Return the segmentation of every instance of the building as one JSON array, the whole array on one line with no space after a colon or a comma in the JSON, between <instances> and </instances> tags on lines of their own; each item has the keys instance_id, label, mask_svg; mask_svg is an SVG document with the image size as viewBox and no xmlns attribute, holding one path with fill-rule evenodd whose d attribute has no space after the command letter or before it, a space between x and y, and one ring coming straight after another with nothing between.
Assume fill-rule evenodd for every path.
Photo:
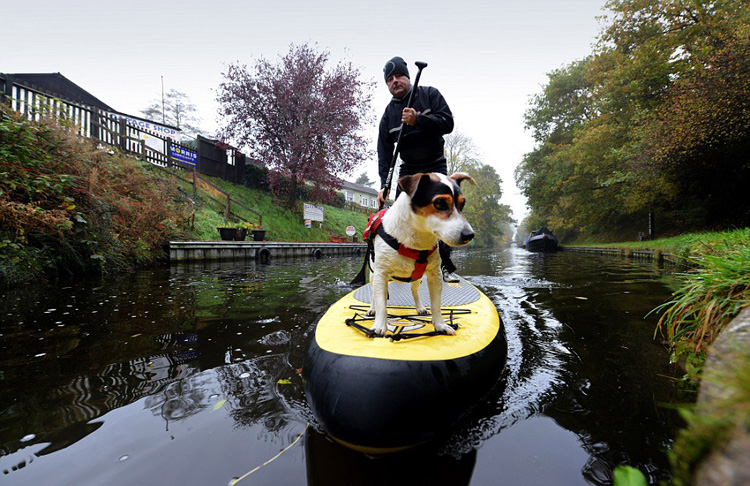
<instances>
[{"instance_id":1,"label":"building","mask_svg":"<svg viewBox=\"0 0 750 486\"><path fill-rule=\"evenodd\" d=\"M32 109L35 105L34 97L40 95L55 98L98 110L109 117L117 120L126 119L129 125L133 126L160 136L176 140L181 133L179 128L117 111L58 72L59 73L0 73L0 95L5 94L14 110L22 112Z\"/></svg>"},{"instance_id":2,"label":"building","mask_svg":"<svg viewBox=\"0 0 750 486\"><path fill-rule=\"evenodd\" d=\"M347 202L358 204L363 207L376 209L378 208L377 197L378 191L370 187L364 185L343 181L340 192L344 195Z\"/></svg>"}]
</instances>

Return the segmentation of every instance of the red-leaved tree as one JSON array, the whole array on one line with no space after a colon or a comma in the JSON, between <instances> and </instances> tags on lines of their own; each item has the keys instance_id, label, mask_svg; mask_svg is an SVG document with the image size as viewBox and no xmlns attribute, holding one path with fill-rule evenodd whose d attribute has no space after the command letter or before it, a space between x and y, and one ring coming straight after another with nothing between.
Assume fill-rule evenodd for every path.
<instances>
[{"instance_id":1,"label":"red-leaved tree","mask_svg":"<svg viewBox=\"0 0 750 486\"><path fill-rule=\"evenodd\" d=\"M234 63L229 65L219 88L217 99L221 106L221 136L246 150L254 158L263 162L269 168L269 184L274 193L292 203L299 200L299 186L305 183L311 184L311 197L326 200L333 196L340 183L338 178L349 174L368 157L367 142L363 135L364 129L371 121L370 111L373 83L363 81L359 70L350 63L340 63L332 67L328 66L329 52L318 52L307 44L298 46L291 45L289 51L275 63L259 57L250 71L244 64Z\"/></svg>"}]
</instances>

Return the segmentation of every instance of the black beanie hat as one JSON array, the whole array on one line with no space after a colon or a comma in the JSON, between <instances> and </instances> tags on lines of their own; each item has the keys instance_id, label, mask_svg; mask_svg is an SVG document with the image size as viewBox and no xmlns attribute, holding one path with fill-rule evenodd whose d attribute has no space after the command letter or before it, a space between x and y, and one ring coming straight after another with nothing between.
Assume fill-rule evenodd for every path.
<instances>
[{"instance_id":1,"label":"black beanie hat","mask_svg":"<svg viewBox=\"0 0 750 486\"><path fill-rule=\"evenodd\" d=\"M407 64L403 58L396 56L389 60L385 65L383 70L384 74L384 78L386 81L392 75L397 74L401 74L409 78L409 74Z\"/></svg>"}]
</instances>

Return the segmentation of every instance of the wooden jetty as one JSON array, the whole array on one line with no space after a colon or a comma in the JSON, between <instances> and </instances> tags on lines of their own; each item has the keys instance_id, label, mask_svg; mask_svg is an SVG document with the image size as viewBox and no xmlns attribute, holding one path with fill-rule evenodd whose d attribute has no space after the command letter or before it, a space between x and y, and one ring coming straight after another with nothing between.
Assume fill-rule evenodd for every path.
<instances>
[{"instance_id":1,"label":"wooden jetty","mask_svg":"<svg viewBox=\"0 0 750 486\"><path fill-rule=\"evenodd\" d=\"M312 258L321 258L325 256L354 256L363 255L366 250L366 243L294 242L252 241L170 241L169 246L169 256L171 262L180 262L214 260L255 260L265 263L278 259L301 257Z\"/></svg>"}]
</instances>

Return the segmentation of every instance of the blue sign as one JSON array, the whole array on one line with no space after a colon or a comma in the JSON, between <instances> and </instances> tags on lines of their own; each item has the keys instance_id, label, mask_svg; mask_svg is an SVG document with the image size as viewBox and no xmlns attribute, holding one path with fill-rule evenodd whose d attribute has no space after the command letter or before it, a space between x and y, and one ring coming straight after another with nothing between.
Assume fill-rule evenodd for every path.
<instances>
[{"instance_id":1,"label":"blue sign","mask_svg":"<svg viewBox=\"0 0 750 486\"><path fill-rule=\"evenodd\" d=\"M197 163L197 159L198 157L196 152L185 148L179 145L171 144L171 148L170 153L171 158L182 163L195 166Z\"/></svg>"}]
</instances>

